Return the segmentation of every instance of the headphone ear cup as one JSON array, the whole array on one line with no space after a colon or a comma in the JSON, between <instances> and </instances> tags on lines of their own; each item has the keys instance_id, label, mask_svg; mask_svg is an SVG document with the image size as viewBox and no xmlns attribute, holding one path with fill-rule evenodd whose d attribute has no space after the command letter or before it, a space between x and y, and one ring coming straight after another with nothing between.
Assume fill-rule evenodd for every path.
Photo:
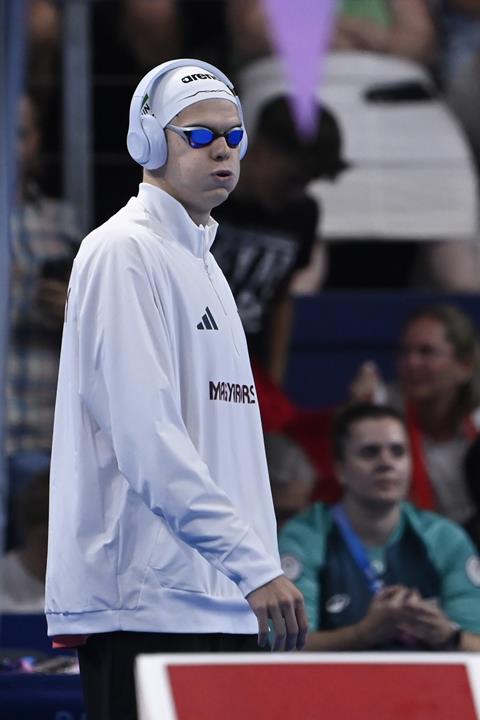
<instances>
[{"instance_id":1,"label":"headphone ear cup","mask_svg":"<svg viewBox=\"0 0 480 720\"><path fill-rule=\"evenodd\" d=\"M142 165L148 159L149 153L149 146L148 141L143 132L141 126L137 128L132 128L132 123L127 136L127 146L129 153L133 160Z\"/></svg>"},{"instance_id":2,"label":"headphone ear cup","mask_svg":"<svg viewBox=\"0 0 480 720\"><path fill-rule=\"evenodd\" d=\"M167 159L167 146L165 132L156 118L151 115L143 115L140 119L141 126L148 145L148 154L141 164L148 170L158 169L164 165Z\"/></svg>"}]
</instances>

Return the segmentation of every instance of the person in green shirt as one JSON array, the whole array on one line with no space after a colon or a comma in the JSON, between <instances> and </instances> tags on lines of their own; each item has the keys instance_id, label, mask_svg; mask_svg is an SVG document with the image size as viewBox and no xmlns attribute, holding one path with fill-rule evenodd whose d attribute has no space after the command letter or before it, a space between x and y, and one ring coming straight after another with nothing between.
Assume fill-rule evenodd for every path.
<instances>
[{"instance_id":1,"label":"person in green shirt","mask_svg":"<svg viewBox=\"0 0 480 720\"><path fill-rule=\"evenodd\" d=\"M287 523L281 533L279 541L283 570L304 594L310 626L306 649L318 651L387 650L480 650L480 560L471 542L459 526L435 514L419 510L404 500L408 489L411 463L407 436L402 416L395 409L365 403L347 407L339 413L334 424L333 437L337 473L343 489L343 500L332 508L318 502Z\"/></svg>"}]
</instances>

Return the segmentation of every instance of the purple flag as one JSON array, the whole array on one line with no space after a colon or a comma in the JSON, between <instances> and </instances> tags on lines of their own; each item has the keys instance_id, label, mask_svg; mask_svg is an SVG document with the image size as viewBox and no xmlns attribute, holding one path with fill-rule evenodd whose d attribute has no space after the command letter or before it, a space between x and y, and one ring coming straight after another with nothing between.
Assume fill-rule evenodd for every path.
<instances>
[{"instance_id":1,"label":"purple flag","mask_svg":"<svg viewBox=\"0 0 480 720\"><path fill-rule=\"evenodd\" d=\"M263 0L266 16L271 28L273 41L283 62L286 74L292 87L293 114L300 132L306 137L314 133L317 122L317 104L315 98L315 92L321 77L323 62L329 46L335 16L336 0Z\"/></svg>"}]
</instances>

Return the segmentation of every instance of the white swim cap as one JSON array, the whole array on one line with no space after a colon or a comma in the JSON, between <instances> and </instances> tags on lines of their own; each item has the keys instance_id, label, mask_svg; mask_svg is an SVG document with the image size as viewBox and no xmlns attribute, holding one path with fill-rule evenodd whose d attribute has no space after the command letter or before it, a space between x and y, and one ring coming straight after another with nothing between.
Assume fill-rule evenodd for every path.
<instances>
[{"instance_id":1,"label":"white swim cap","mask_svg":"<svg viewBox=\"0 0 480 720\"><path fill-rule=\"evenodd\" d=\"M236 97L231 89L222 81L206 70L196 66L184 66L165 73L153 89L150 105L152 112L163 128L182 110L195 103L208 99L226 99L238 106Z\"/></svg>"}]
</instances>

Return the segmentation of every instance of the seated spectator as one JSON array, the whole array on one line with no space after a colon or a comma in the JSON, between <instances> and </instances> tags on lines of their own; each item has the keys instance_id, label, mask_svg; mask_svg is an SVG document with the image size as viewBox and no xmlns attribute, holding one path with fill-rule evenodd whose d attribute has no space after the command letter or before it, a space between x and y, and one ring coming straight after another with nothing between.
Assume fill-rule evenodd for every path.
<instances>
[{"instance_id":1,"label":"seated spectator","mask_svg":"<svg viewBox=\"0 0 480 720\"><path fill-rule=\"evenodd\" d=\"M331 50L322 69L317 95L335 113L344 135L352 168L333 186L318 180L311 184L310 191L324 209L323 235L328 249L328 270L326 285L328 289L412 287L435 290L478 291L480 266L477 188L471 153L458 122L436 90L429 68L435 57L436 29L426 0L339 0L336 24L332 35ZM257 84L257 93L266 92L272 83L279 83L276 58L272 55L275 42L260 0L230 0L230 20L239 57L249 61L242 73L244 88Z\"/></svg>"},{"instance_id":2,"label":"seated spectator","mask_svg":"<svg viewBox=\"0 0 480 720\"><path fill-rule=\"evenodd\" d=\"M10 341L7 362L6 397L6 452L8 463L9 489L12 494L37 471L48 467L49 461L60 344L68 279L73 258L77 248L77 240L72 209L63 202L44 196L38 181L41 134L35 104L29 96L21 98L19 132L19 169L16 205L12 214L12 252L10 322Z\"/></svg>"},{"instance_id":3,"label":"seated spectator","mask_svg":"<svg viewBox=\"0 0 480 720\"><path fill-rule=\"evenodd\" d=\"M286 521L307 507L309 502L316 479L316 472L303 450L294 442L280 433L266 433L265 438L265 448L277 525L280 530Z\"/></svg>"},{"instance_id":4,"label":"seated spectator","mask_svg":"<svg viewBox=\"0 0 480 720\"><path fill-rule=\"evenodd\" d=\"M334 50L366 50L374 52L396 55L425 63L431 60L435 42L435 30L429 14L426 0L341 0L338 4L338 17L331 44ZM228 0L228 18L234 48L240 61L253 60L271 54L274 47L274 41L261 0Z\"/></svg>"},{"instance_id":5,"label":"seated spectator","mask_svg":"<svg viewBox=\"0 0 480 720\"><path fill-rule=\"evenodd\" d=\"M473 324L465 313L453 305L439 304L421 308L409 317L402 332L399 345L398 382L391 386L385 385L376 366L369 361L361 367L351 386L350 402L391 403L405 414L412 455L412 479L410 491L410 499L421 508L433 510L464 526L476 544L480 548L480 506L474 502L474 495L465 475L465 460L468 449L480 432L480 379L478 337ZM320 479L312 498L334 503L341 498L341 488L335 476L330 430L335 408L305 411L296 409L291 404L282 424L275 427L301 445L313 463ZM258 399L263 403L263 392Z\"/></svg>"},{"instance_id":6,"label":"seated spectator","mask_svg":"<svg viewBox=\"0 0 480 720\"><path fill-rule=\"evenodd\" d=\"M354 50L367 51L405 58L428 65L433 57L435 46L435 29L428 11L428 0L341 0L340 10L331 45L333 50L349 51Z\"/></svg>"},{"instance_id":7,"label":"seated spectator","mask_svg":"<svg viewBox=\"0 0 480 720\"><path fill-rule=\"evenodd\" d=\"M480 650L480 560L464 531L450 521L405 502L409 484L411 463L408 438L402 417L394 408L363 404L349 407L337 416L333 433L337 471L344 493L342 502L332 507L319 503L287 523L280 535L280 549L284 572L304 593L311 629L306 649L319 651L386 650Z\"/></svg>"},{"instance_id":8,"label":"seated spectator","mask_svg":"<svg viewBox=\"0 0 480 720\"><path fill-rule=\"evenodd\" d=\"M45 574L47 553L49 486L48 471L43 471L35 476L16 496L14 506L16 525L20 539L20 544L8 552L0 561L0 613L44 613Z\"/></svg>"},{"instance_id":9,"label":"seated spectator","mask_svg":"<svg viewBox=\"0 0 480 720\"><path fill-rule=\"evenodd\" d=\"M344 130L354 171L336 188L318 186L316 190L325 207L325 236L328 241L330 270L327 280L327 288L382 288L412 286L422 289L472 292L479 290L478 209L477 187L470 150L458 122L436 90L430 72L438 47L437 29L430 12L430 0L342 0L322 89L325 100L336 112Z\"/></svg>"},{"instance_id":10,"label":"seated spectator","mask_svg":"<svg viewBox=\"0 0 480 720\"><path fill-rule=\"evenodd\" d=\"M263 104L245 120L249 135L249 151L242 162L242 171L236 191L226 203L215 210L215 217L220 224L212 250L228 281L236 301L251 353L278 383L282 381L291 322L290 292L312 293L317 291L322 279L322 250L317 233L319 211L316 203L307 195L306 185L313 177L322 177L332 181L345 167L341 154L341 136L334 116L325 108L319 113L318 129L314 138L306 140L300 137L292 117L286 96L281 93Z\"/></svg>"},{"instance_id":11,"label":"seated spectator","mask_svg":"<svg viewBox=\"0 0 480 720\"><path fill-rule=\"evenodd\" d=\"M473 520L476 510L463 475L463 463L469 446L480 430L479 348L477 334L471 321L461 310L451 305L439 304L417 310L407 321L401 334L398 364L398 386L386 387L375 367L368 363L362 367L351 388L351 399L355 401L370 400L379 402L388 401L403 409L405 413L413 460L411 498L423 509L432 509L465 526Z\"/></svg>"}]
</instances>

